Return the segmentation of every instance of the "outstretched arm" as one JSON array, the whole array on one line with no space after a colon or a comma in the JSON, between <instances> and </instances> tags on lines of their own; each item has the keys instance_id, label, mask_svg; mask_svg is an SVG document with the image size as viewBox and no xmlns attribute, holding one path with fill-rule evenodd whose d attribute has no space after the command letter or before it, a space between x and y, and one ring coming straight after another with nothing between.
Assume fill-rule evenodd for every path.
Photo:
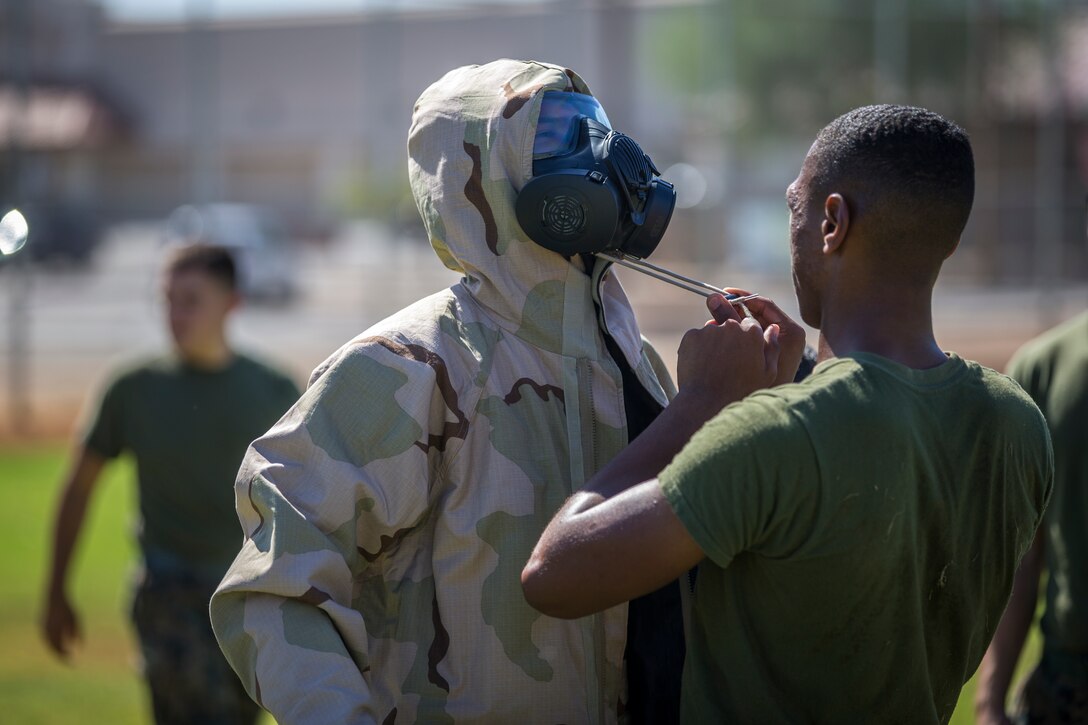
<instances>
[{"instance_id":1,"label":"outstretched arm","mask_svg":"<svg viewBox=\"0 0 1088 725\"><path fill-rule=\"evenodd\" d=\"M585 489L571 497L548 525L522 573L522 588L529 604L548 615L563 618L577 618L655 590L699 562L705 556L666 501L656 479L644 480L646 472L659 472L700 426L695 422L709 418L701 401L685 399L682 392L638 440L655 439L655 446L630 446L631 455L618 457L589 482Z\"/></svg>"},{"instance_id":2,"label":"outstretched arm","mask_svg":"<svg viewBox=\"0 0 1088 725\"><path fill-rule=\"evenodd\" d=\"M757 320L743 320L720 298L710 298L707 303L716 318L700 329L689 331L682 340L678 362L679 394L650 427L565 503L544 532L522 574L523 591L530 605L551 616L576 619L656 589L698 563L705 556L671 508L655 478L702 425L726 406L754 391L778 383L780 362L794 372L803 346L803 331L782 315L782 324L790 324L790 348L784 352L779 345L780 323L772 323L764 330ZM770 302L764 309L779 313ZM793 344L798 335L800 346Z\"/></svg>"},{"instance_id":3,"label":"outstretched arm","mask_svg":"<svg viewBox=\"0 0 1088 725\"><path fill-rule=\"evenodd\" d=\"M1035 612L1038 595L1038 587L1044 559L1044 532L1040 527L1031 546L1023 558L1015 576L1010 600L979 668L975 702L976 722L986 725L1009 723L1005 709L1005 702L1014 671Z\"/></svg>"},{"instance_id":4,"label":"outstretched arm","mask_svg":"<svg viewBox=\"0 0 1088 725\"><path fill-rule=\"evenodd\" d=\"M42 633L50 649L64 660L69 656L72 643L81 637L78 617L68 598L66 587L67 575L72 554L84 521L88 503L97 483L106 459L86 446L81 446L66 477L55 516L52 538L52 560L41 621Z\"/></svg>"}]
</instances>

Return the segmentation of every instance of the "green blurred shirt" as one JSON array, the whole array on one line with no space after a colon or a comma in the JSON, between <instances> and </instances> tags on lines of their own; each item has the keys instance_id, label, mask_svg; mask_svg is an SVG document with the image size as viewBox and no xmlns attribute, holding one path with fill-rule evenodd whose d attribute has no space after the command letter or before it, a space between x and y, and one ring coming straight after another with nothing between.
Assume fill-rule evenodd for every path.
<instances>
[{"instance_id":1,"label":"green blurred shirt","mask_svg":"<svg viewBox=\"0 0 1088 725\"><path fill-rule=\"evenodd\" d=\"M223 370L207 371L187 365L174 357L157 358L125 369L108 385L84 439L86 447L109 459L126 452L134 454L137 470L141 523L139 539L145 555L164 557L202 575L221 576L241 547L242 533L234 508L234 481L249 442L267 431L298 398L298 389L287 376L249 357L239 355Z\"/></svg>"},{"instance_id":2,"label":"green blurred shirt","mask_svg":"<svg viewBox=\"0 0 1088 725\"><path fill-rule=\"evenodd\" d=\"M1079 656L1082 663L1088 654L1088 313L1084 313L1029 343L1015 355L1009 367L1010 375L1018 381L1039 406L1048 422L1053 442L1055 458L1055 477L1054 492L1044 523L1046 565L1049 572L1045 611L1041 624L1046 650Z\"/></svg>"},{"instance_id":3,"label":"green blurred shirt","mask_svg":"<svg viewBox=\"0 0 1088 725\"><path fill-rule=\"evenodd\" d=\"M1052 459L1045 423L1037 408L1011 379L954 355L935 369L916 371L875 355L859 354L822 363L806 381L758 393L730 406L704 427L659 478L666 497L707 558L699 567L684 682L685 722L944 722L950 717L962 685L976 669L1007 602L1014 573L1041 518L1052 484Z\"/></svg>"}]
</instances>

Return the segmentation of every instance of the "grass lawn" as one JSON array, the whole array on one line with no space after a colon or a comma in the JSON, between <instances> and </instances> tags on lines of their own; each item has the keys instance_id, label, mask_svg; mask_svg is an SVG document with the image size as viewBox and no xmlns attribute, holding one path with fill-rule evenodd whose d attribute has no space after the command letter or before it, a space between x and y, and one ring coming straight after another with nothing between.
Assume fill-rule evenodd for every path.
<instances>
[{"instance_id":1,"label":"grass lawn","mask_svg":"<svg viewBox=\"0 0 1088 725\"><path fill-rule=\"evenodd\" d=\"M39 636L37 622L48 564L48 546L57 494L67 463L65 446L32 444L22 448L0 447L0 567L5 585L0 591L0 642L4 643L0 666L0 721L25 725L100 723L143 725L151 722L149 706L138 670L138 661L127 615L130 585L136 555L133 534L135 485L132 466L126 459L108 466L94 496L70 572L69 593L82 621L83 641L68 664L61 663L47 649ZM272 725L274 721L266 716L261 725Z\"/></svg>"},{"instance_id":2,"label":"grass lawn","mask_svg":"<svg viewBox=\"0 0 1088 725\"><path fill-rule=\"evenodd\" d=\"M109 466L94 498L72 568L71 596L81 615L84 640L69 665L60 663L47 651L38 634L37 621L47 563L47 546L57 492L66 464L66 449L55 444L0 448L0 571L6 584L0 591L0 642L4 642L4 656L0 658L0 721L28 725L85 723L140 724L151 722L127 618L128 588L135 558L133 539L134 484L132 467L126 460ZM973 722L970 702L974 688L973 679L964 689L951 723L962 725ZM1034 631L1021 670L1038 657L1038 634ZM273 720L266 715L261 725L272 725Z\"/></svg>"}]
</instances>

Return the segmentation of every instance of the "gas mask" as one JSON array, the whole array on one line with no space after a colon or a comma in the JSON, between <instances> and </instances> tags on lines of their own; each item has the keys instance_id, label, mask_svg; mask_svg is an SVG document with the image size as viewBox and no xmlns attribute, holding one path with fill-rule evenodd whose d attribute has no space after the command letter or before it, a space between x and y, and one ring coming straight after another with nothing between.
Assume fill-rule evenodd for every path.
<instances>
[{"instance_id":1,"label":"gas mask","mask_svg":"<svg viewBox=\"0 0 1088 725\"><path fill-rule=\"evenodd\" d=\"M663 179L652 161L632 138L613 130L603 108L593 96L570 92L546 91L543 96L533 151L532 179L521 190L515 202L516 217L522 229L535 243L569 258L577 254L590 254L701 295L724 294L727 300L743 307L743 301L757 295L741 297L644 261L658 245L670 221L677 197L673 185Z\"/></svg>"},{"instance_id":2,"label":"gas mask","mask_svg":"<svg viewBox=\"0 0 1088 725\"><path fill-rule=\"evenodd\" d=\"M544 93L534 146L533 177L518 194L515 211L519 223L528 236L540 245L565 256L611 252L642 259L653 253L670 220L677 196L672 185L660 177L658 169L633 139L613 130L597 100L585 94L552 91Z\"/></svg>"}]
</instances>

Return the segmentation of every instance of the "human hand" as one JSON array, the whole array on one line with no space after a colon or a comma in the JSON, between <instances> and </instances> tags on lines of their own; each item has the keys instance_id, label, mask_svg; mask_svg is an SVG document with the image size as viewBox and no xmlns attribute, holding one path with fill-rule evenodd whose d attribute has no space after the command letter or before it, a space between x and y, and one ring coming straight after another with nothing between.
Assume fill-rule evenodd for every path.
<instances>
[{"instance_id":1,"label":"human hand","mask_svg":"<svg viewBox=\"0 0 1088 725\"><path fill-rule=\"evenodd\" d=\"M63 660L67 660L70 654L72 642L81 641L82 635L78 616L63 592L51 591L48 596L42 623L42 632L49 648Z\"/></svg>"},{"instance_id":2,"label":"human hand","mask_svg":"<svg viewBox=\"0 0 1088 725\"><path fill-rule=\"evenodd\" d=\"M773 323L763 329L758 319L742 318L722 295L713 295L706 301L714 319L707 322L703 328L689 330L682 339L678 353L677 372L679 395L706 408L713 414L730 403L740 399L755 391L775 384L779 373L779 326Z\"/></svg>"},{"instance_id":3,"label":"human hand","mask_svg":"<svg viewBox=\"0 0 1088 725\"><path fill-rule=\"evenodd\" d=\"M744 304L764 329L776 324L779 329L778 339L780 350L778 362L778 373L774 385L793 382L804 353L806 336L804 328L783 312L773 300L759 295L745 301ZM727 292L741 296L747 296L752 293L739 288L726 288ZM728 303L727 307L733 310L733 305ZM725 319L714 318L720 323Z\"/></svg>"}]
</instances>

